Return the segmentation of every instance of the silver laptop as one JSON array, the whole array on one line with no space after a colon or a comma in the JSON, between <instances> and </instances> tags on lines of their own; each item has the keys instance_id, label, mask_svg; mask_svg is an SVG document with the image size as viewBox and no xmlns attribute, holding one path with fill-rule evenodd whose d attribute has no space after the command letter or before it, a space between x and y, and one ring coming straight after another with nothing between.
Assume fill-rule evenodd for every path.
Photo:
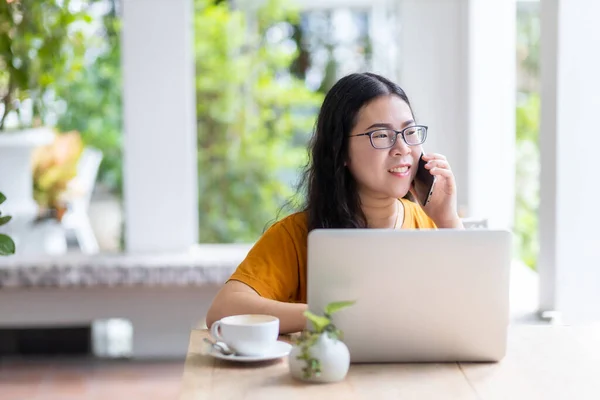
<instances>
[{"instance_id":1,"label":"silver laptop","mask_svg":"<svg viewBox=\"0 0 600 400\"><path fill-rule=\"evenodd\" d=\"M345 230L314 230L308 235L307 300L309 309L320 314L327 303L335 301L355 300L356 304L333 315L333 323L344 332L344 340L350 351L352 362L494 362L504 358L509 317L509 275L511 259L511 233L507 231L479 230L397 230L349 229Z\"/></svg>"}]
</instances>

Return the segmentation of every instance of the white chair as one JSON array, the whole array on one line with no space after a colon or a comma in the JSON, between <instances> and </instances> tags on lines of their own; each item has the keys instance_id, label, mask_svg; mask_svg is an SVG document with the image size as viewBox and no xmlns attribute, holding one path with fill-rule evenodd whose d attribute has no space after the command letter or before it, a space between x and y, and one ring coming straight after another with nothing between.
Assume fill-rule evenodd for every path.
<instances>
[{"instance_id":1,"label":"white chair","mask_svg":"<svg viewBox=\"0 0 600 400\"><path fill-rule=\"evenodd\" d=\"M95 185L99 167L103 158L103 153L99 150L89 147L85 147L80 157L77 168L77 175L69 184L68 190L71 194L68 200L69 205L67 211L63 217L62 222L64 228L68 235L73 233L82 252L86 254L94 254L99 252L99 246L91 225L88 213L92 195Z\"/></svg>"}]
</instances>

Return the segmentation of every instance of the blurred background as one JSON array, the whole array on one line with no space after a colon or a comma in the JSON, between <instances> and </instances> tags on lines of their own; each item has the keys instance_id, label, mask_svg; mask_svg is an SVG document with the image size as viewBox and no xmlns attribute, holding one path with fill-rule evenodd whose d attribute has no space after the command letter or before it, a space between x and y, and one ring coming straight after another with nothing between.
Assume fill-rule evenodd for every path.
<instances>
[{"instance_id":1,"label":"blurred background","mask_svg":"<svg viewBox=\"0 0 600 400\"><path fill-rule=\"evenodd\" d=\"M205 243L253 242L294 192L299 171L306 161L306 145L324 94L342 76L357 71L375 71L396 80L403 87L399 64L403 62L399 33L402 27L398 1L377 1L372 4L339 1L307 2L301 7L289 0L263 1L249 10L237 2L197 0L194 5L192 48L195 54L195 82L198 183L198 242ZM4 55L2 118L0 126L5 133L18 128L52 131L50 143L36 147L33 156L33 195L38 211L37 222L63 222L76 198L89 197L90 245L69 236L68 251L82 251L88 253L125 251L123 188L124 163L122 39L122 3L117 0L38 1L31 4L16 0L4 6L6 46ZM539 176L539 56L540 36L539 1L516 2L517 30L515 49L517 63L515 140L517 152L517 191L514 223L517 234L516 256L535 270L537 247L537 215ZM56 245L37 250L57 254L68 250ZM441 126L432 135L445 134ZM427 104L416 104L417 109L427 108ZM2 170L3 178L14 171ZM145 89L152 98L152 85Z\"/></svg>"},{"instance_id":2,"label":"blurred background","mask_svg":"<svg viewBox=\"0 0 600 400\"><path fill-rule=\"evenodd\" d=\"M0 4L0 188L7 198L0 211L13 217L0 231L14 237L17 253L0 259L0 356L75 354L138 359L183 358L191 328L200 327L213 294L269 224L292 210L300 198L295 185L307 158L306 147L323 97L336 80L351 72L371 71L385 75L405 88L420 122L430 126L427 148L447 155L457 176L461 217L514 231L511 303L514 319L538 324L543 320L600 318L600 263L592 248L600 242L593 227L600 217L594 209L576 210L580 196L572 191L586 182L571 180L581 166L574 150L565 151L566 139L577 132L579 147L600 143L584 127L590 128L593 86L598 90L598 78L591 75L599 60L589 47L600 35L584 18L600 11L593 1L567 6L565 1L381 0L267 0L253 1L231 0L4 0ZM585 102L584 113L573 112Z\"/></svg>"}]
</instances>

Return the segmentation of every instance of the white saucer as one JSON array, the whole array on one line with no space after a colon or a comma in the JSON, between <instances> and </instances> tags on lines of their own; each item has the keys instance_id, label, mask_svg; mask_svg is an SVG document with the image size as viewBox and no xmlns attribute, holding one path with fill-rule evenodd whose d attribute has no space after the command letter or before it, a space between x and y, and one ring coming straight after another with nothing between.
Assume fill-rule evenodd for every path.
<instances>
[{"instance_id":1,"label":"white saucer","mask_svg":"<svg viewBox=\"0 0 600 400\"><path fill-rule=\"evenodd\" d=\"M254 356L230 355L225 355L221 353L217 350L211 347L209 355L219 359L231 361L242 362L255 362L272 360L284 357L288 355L292 349L292 345L286 342L282 341L277 341L268 352L262 355Z\"/></svg>"}]
</instances>

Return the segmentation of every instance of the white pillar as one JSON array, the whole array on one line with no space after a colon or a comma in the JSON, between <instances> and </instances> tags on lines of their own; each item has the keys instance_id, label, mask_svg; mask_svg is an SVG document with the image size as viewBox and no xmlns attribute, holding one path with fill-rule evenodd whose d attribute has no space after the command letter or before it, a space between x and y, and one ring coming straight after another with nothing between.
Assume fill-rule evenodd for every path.
<instances>
[{"instance_id":1,"label":"white pillar","mask_svg":"<svg viewBox=\"0 0 600 400\"><path fill-rule=\"evenodd\" d=\"M588 0L541 0L541 117L540 140L541 147L540 228L540 305L542 311L559 311L564 321L571 322L600 318L600 209L599 205L600 193L596 177L598 150L600 146L600 131L597 126L600 107L600 53L598 49L600 26L596 20L600 12L600 2Z\"/></svg>"},{"instance_id":2,"label":"white pillar","mask_svg":"<svg viewBox=\"0 0 600 400\"><path fill-rule=\"evenodd\" d=\"M515 65L516 5L514 0L403 0L400 7L401 27L401 66L399 83L406 90L415 110L417 121L429 125L430 129L425 151L444 153L450 161L457 179L459 208L466 211L469 216L489 219L490 227L511 228L514 220L515 128Z\"/></svg>"},{"instance_id":3,"label":"white pillar","mask_svg":"<svg viewBox=\"0 0 600 400\"><path fill-rule=\"evenodd\" d=\"M193 31L194 9L192 0L123 0L122 60L124 101L124 186L126 247L129 252L185 251L198 240L196 124Z\"/></svg>"}]
</instances>

